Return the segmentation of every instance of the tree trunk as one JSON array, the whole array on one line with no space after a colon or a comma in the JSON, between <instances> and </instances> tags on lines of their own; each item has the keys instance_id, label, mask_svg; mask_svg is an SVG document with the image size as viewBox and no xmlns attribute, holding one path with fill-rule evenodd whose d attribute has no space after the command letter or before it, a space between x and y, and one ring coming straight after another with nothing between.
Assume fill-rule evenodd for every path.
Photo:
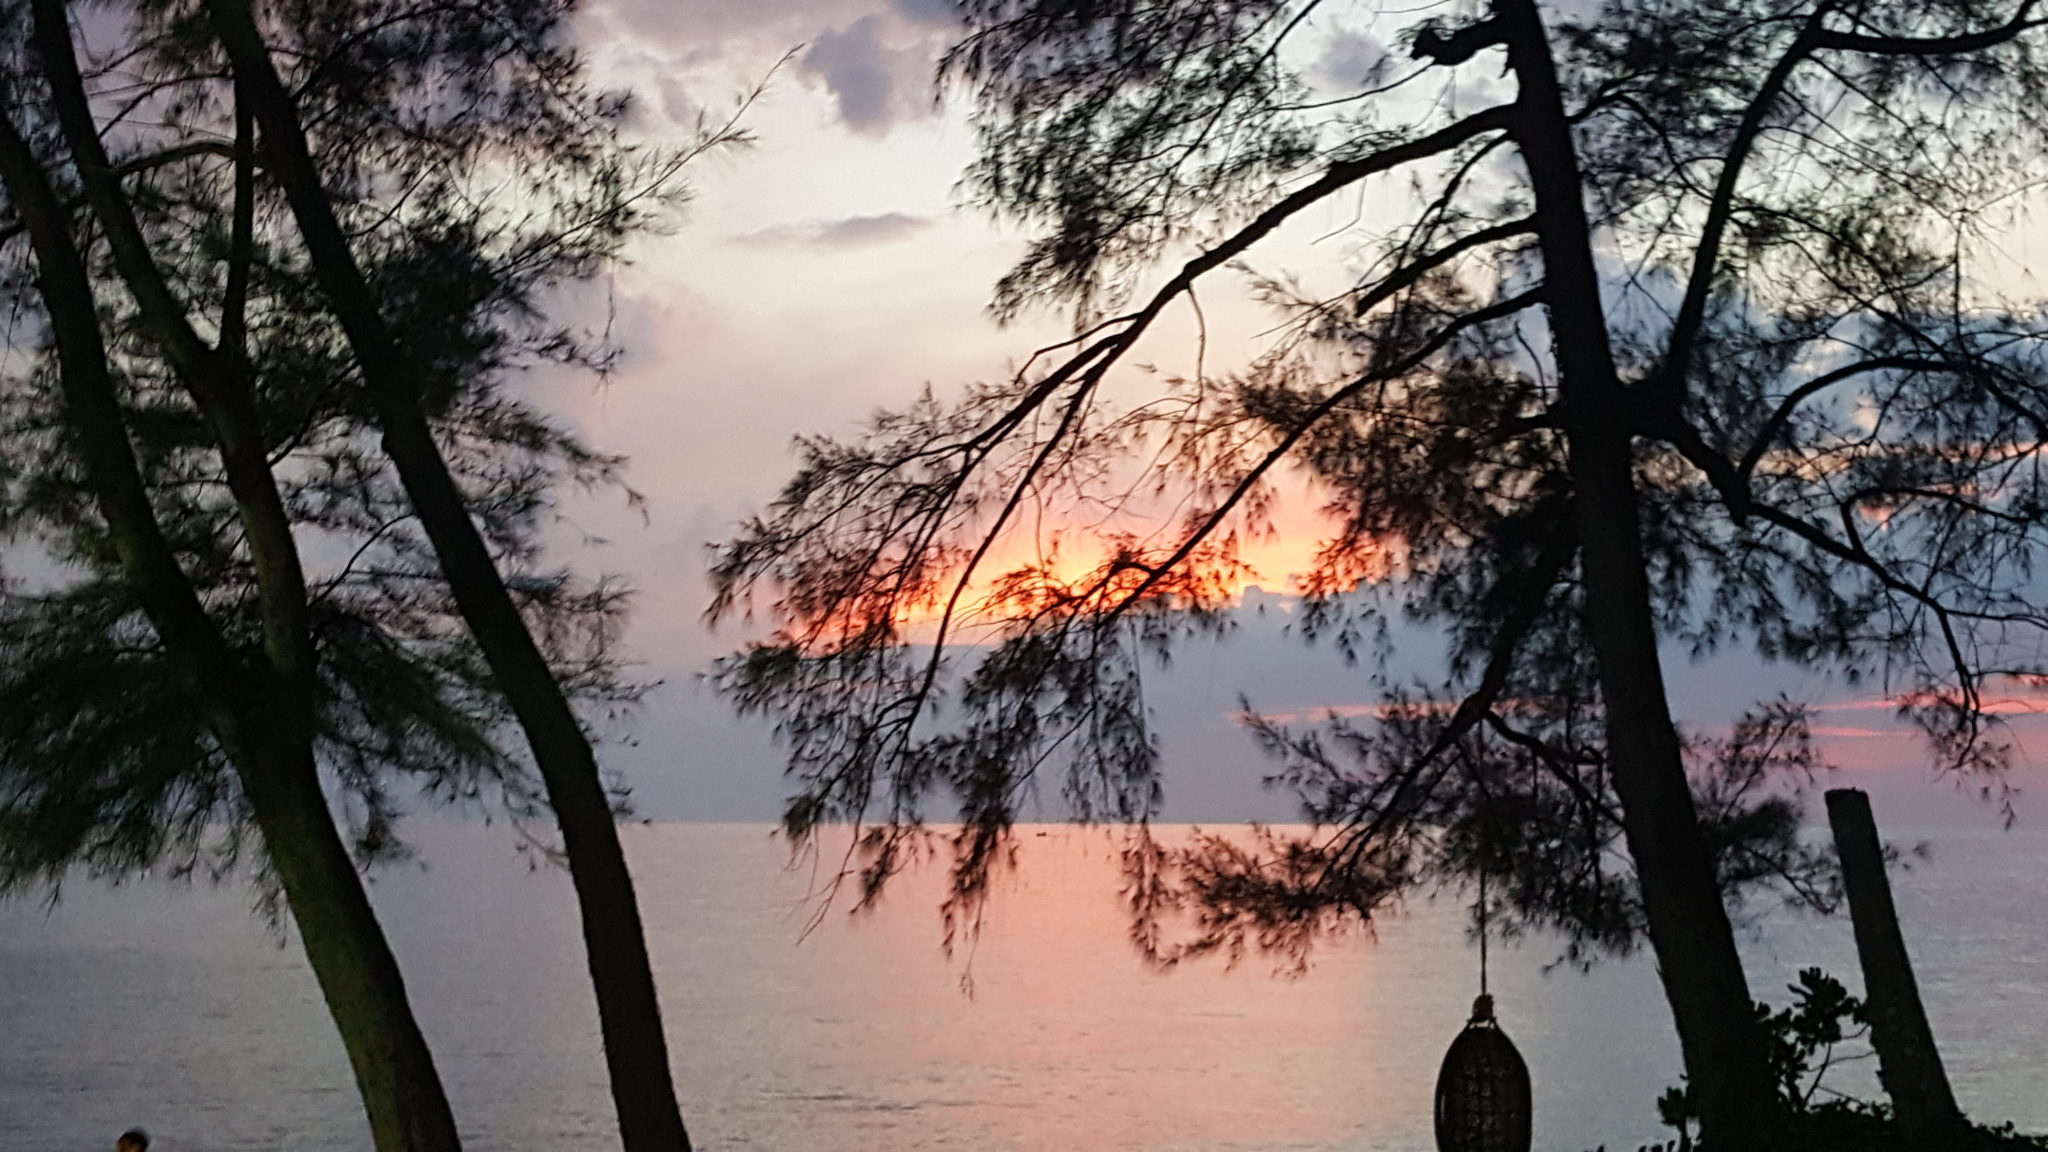
<instances>
[{"instance_id":1,"label":"tree trunk","mask_svg":"<svg viewBox=\"0 0 2048 1152\"><path fill-rule=\"evenodd\" d=\"M436 553L455 600L525 733L559 824L577 898L612 1089L626 1152L676 1152L690 1147L675 1095L641 918L610 803L587 738L502 580L420 408L424 382L385 324L326 194L295 109L270 59L248 0L213 0L213 24L264 134L266 156L304 236L318 282L341 324L365 376L382 428L382 440Z\"/></svg>"},{"instance_id":2,"label":"tree trunk","mask_svg":"<svg viewBox=\"0 0 2048 1152\"><path fill-rule=\"evenodd\" d=\"M1719 1147L1751 1148L1745 1141L1769 1130L1777 1095L1713 861L1700 826L1663 683L1629 464L1627 439L1592 432L1571 438L1571 461L1578 512L1588 635L1598 667L1611 769L1660 976L1679 1031L1692 1095L1701 1113L1703 1133Z\"/></svg>"},{"instance_id":3,"label":"tree trunk","mask_svg":"<svg viewBox=\"0 0 2048 1152\"><path fill-rule=\"evenodd\" d=\"M1910 1148L1952 1147L1968 1129L1956 1103L1929 1024L1910 963L1886 874L1883 854L1868 796L1858 789L1832 789L1824 797L1840 863L1864 980L1872 1044L1879 1058L1879 1077L1890 1097L1899 1127Z\"/></svg>"},{"instance_id":4,"label":"tree trunk","mask_svg":"<svg viewBox=\"0 0 2048 1152\"><path fill-rule=\"evenodd\" d=\"M1580 540L1587 636L1599 671L1611 768L1659 971L1681 1042L1691 1091L1701 1112L1703 1133L1721 1147L1746 1148L1775 1125L1776 1091L1712 858L1699 823L1664 687L1634 483L1628 399L1616 375L1573 142L1541 18L1532 0L1501 0L1497 12L1521 90L1517 134L1535 195L1550 320L1553 326Z\"/></svg>"},{"instance_id":5,"label":"tree trunk","mask_svg":"<svg viewBox=\"0 0 2048 1152\"><path fill-rule=\"evenodd\" d=\"M453 1117L429 1049L413 1015L401 974L326 802L308 743L280 738L277 751L252 751L263 738L259 734L237 759L242 785L321 992L348 1054L378 1152L456 1152L461 1146Z\"/></svg>"}]
</instances>

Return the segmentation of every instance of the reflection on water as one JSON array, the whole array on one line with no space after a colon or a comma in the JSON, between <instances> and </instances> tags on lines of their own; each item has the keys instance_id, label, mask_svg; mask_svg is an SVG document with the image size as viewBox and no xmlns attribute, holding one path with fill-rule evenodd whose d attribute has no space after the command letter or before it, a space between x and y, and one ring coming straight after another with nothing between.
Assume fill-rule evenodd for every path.
<instances>
[{"instance_id":1,"label":"reflection on water","mask_svg":"<svg viewBox=\"0 0 2048 1152\"><path fill-rule=\"evenodd\" d=\"M1110 843L1098 833L1024 834L1022 876L999 897L972 962L973 998L959 991L965 960L940 954L935 875L912 879L872 916L834 916L801 943L809 875L783 871L784 848L761 827L676 825L629 828L686 1113L699 1146L709 1149L1426 1149L1435 1065L1471 1001L1476 969L1455 907L1420 903L1381 923L1374 938L1329 947L1304 979L1276 980L1254 959L1234 974L1210 963L1161 976L1142 967L1124 940ZM0 909L0 1148L99 1148L130 1123L149 1126L165 1149L357 1149L368 1143L342 1055L296 946L281 949L247 913L245 894L141 887L109 893L76 885L58 910ZM567 883L559 873L530 874L499 830L449 824L422 829L429 869L381 874L374 889L472 1148L562 1151L616 1147ZM1934 858L1898 880L1901 908L1939 1037L1964 1104L1980 1117L2047 1129L2048 975L2048 836L1953 833L1934 837ZM1536 940L1497 954L1494 982L1505 1024L1534 1069L1539 1149L1627 1148L1657 1135L1651 1104L1677 1073L1677 1050L1651 969L1643 961L1545 973L1556 946ZM1858 985L1847 923L1776 917L1749 947L1755 988L1776 994L1795 969L1816 962Z\"/></svg>"}]
</instances>

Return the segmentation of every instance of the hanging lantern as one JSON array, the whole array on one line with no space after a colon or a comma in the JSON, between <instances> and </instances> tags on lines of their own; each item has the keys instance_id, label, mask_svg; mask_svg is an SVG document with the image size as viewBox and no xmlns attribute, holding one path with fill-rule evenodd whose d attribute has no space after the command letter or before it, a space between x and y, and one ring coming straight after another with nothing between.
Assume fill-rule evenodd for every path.
<instances>
[{"instance_id":1,"label":"hanging lantern","mask_svg":"<svg viewBox=\"0 0 2048 1152\"><path fill-rule=\"evenodd\" d=\"M1435 1133L1438 1152L1528 1152L1531 1146L1532 1110L1530 1078L1526 1063L1495 1020L1492 996L1483 993L1476 999L1470 1021L1454 1040L1442 1063L1435 1094Z\"/></svg>"}]
</instances>

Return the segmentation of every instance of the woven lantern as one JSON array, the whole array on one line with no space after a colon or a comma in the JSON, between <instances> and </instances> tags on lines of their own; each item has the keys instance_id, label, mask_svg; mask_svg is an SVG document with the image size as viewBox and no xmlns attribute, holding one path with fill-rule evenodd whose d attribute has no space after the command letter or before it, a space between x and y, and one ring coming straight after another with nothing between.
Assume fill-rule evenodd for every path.
<instances>
[{"instance_id":1,"label":"woven lantern","mask_svg":"<svg viewBox=\"0 0 2048 1152\"><path fill-rule=\"evenodd\" d=\"M1528 1152L1531 1146L1532 1110L1530 1078L1526 1063L1495 1020L1492 997L1483 993L1476 999L1470 1021L1454 1040L1442 1063L1435 1094L1435 1133L1438 1152Z\"/></svg>"}]
</instances>

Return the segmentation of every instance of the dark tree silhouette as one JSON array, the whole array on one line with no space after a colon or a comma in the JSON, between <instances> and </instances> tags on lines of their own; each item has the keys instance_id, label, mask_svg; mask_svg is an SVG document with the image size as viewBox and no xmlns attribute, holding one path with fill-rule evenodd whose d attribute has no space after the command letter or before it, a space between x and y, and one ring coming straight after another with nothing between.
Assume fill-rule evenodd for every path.
<instances>
[{"instance_id":1,"label":"dark tree silhouette","mask_svg":"<svg viewBox=\"0 0 2048 1152\"><path fill-rule=\"evenodd\" d=\"M272 58L279 46L266 37L249 0L214 0L207 13L255 119L262 127L281 190L307 246L313 275L360 366L370 411L462 616L478 643L528 742L560 830L574 885L624 1147L633 1152L690 1148L668 1066L666 1042L636 897L615 825L613 806L586 732L470 514L469 502L436 441L428 407L437 383L399 336L356 255L308 138L307 123ZM534 61L535 82L497 112L507 135L489 155L493 162L523 163L585 142L573 117L593 112L556 95L575 75L575 61L554 45L562 8L522 6L518 32L502 46ZM457 115L446 120L447 139L457 150L470 148L476 127ZM471 20L489 41L489 22Z\"/></svg>"},{"instance_id":2,"label":"dark tree silhouette","mask_svg":"<svg viewBox=\"0 0 2048 1152\"><path fill-rule=\"evenodd\" d=\"M633 895L612 823L615 809L571 701L604 710L635 699L614 651L623 592L543 567L539 540L559 484L615 485L618 461L594 453L504 387L512 374L541 364L603 368L612 353L602 340L546 318L547 293L593 274L678 194L680 166L737 134L713 124L680 150L631 146L621 134L623 98L590 91L560 37L563 5L315 3L265 9L151 4L124 10L117 44L77 44L63 0L0 5L8 89L0 227L20 355L0 392L8 465L0 471L0 526L61 562L47 588L8 591L0 617L0 881L55 884L75 864L104 873L230 871L260 832L255 863L288 905L350 1052L379 1148L453 1148L457 1135L433 1067L323 791L339 796L363 863L403 851L393 826L411 790L532 820L553 809L582 904L608 1057L628 1148L686 1148ZM536 731L532 769L504 737L514 722Z\"/></svg>"},{"instance_id":3,"label":"dark tree silhouette","mask_svg":"<svg viewBox=\"0 0 2048 1152\"><path fill-rule=\"evenodd\" d=\"M1759 880L1825 904L1832 879L1793 839L1796 793L1814 761L1802 708L1766 702L1717 742L1681 737L1664 688L1662 651L1737 645L1853 679L1879 671L1952 769L1996 774L2005 753L1986 696L2042 671L2042 618L2026 595L2043 537L2044 314L2038 300L2007 301L1983 274L2001 212L2048 173L2041 140L2048 15L2033 0L1544 5L1508 0L1410 22L1311 0L969 0L946 74L971 91L982 151L966 183L977 202L1038 236L996 293L998 316L1057 302L1074 308L1076 336L1033 355L1012 378L880 416L861 440L804 439L799 471L772 507L716 553L717 615L767 596L778 631L720 666L717 681L741 709L774 716L798 787L784 823L799 838L826 820L861 820L866 894L920 848L930 799L958 800L954 908L972 910L1018 805L1050 768L1079 815L1141 824L1160 802L1140 676L1145 651L1226 621L1241 537L1268 528L1287 475L1303 475L1334 525L1307 583L1304 628L1372 658L1386 612L1404 612L1448 634L1449 680L1423 693L1390 693L1374 722L1303 734L1254 722L1313 830L1165 846L1137 832L1128 857L1137 942L1162 958L1254 946L1292 953L1417 883L1504 875L1506 910L1604 948L1645 939L1655 955L1708 1134L1739 1148L1770 1126L1776 1097L1725 901ZM1286 326L1272 350L1229 375L1132 383L1147 337L1209 281L1329 222L1341 196L1356 259L1334 287L1247 273ZM1399 47L1351 76L1305 75L1329 34ZM1069 555L994 575L1051 522ZM1193 920L1191 939L1165 935L1170 913Z\"/></svg>"}]
</instances>

